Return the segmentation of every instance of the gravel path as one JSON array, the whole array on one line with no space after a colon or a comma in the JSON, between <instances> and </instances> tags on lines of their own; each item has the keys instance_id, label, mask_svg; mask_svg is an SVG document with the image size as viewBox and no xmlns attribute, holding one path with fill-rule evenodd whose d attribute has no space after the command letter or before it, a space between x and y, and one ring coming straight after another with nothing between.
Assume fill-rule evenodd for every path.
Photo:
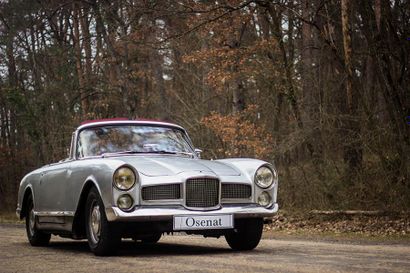
<instances>
[{"instance_id":1,"label":"gravel path","mask_svg":"<svg viewBox=\"0 0 410 273\"><path fill-rule=\"evenodd\" d=\"M90 252L86 241L74 241L53 236L50 246L33 248L27 243L24 227L17 225L0 224L0 272L39 272L43 273L62 272L96 272L100 273L125 272L273 272L410 272L410 244L382 244L355 242L344 243L319 240L281 239L263 239L257 249L247 252L234 252L230 250L224 239L205 238L194 236L164 236L157 245L143 245L128 241L123 242L118 256L112 257L96 257Z\"/></svg>"}]
</instances>

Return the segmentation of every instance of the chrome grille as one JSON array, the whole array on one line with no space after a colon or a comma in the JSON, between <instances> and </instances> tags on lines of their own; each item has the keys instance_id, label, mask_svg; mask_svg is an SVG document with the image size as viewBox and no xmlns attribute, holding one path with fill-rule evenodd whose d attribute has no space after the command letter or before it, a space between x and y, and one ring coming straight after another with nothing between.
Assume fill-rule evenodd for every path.
<instances>
[{"instance_id":1,"label":"chrome grille","mask_svg":"<svg viewBox=\"0 0 410 273\"><path fill-rule=\"evenodd\" d=\"M147 201L158 200L167 200L180 199L181 197L180 184L169 184L167 185L162 185L150 186L142 188L142 199Z\"/></svg>"},{"instance_id":2,"label":"chrome grille","mask_svg":"<svg viewBox=\"0 0 410 273\"><path fill-rule=\"evenodd\" d=\"M221 191L222 199L250 199L252 190L250 185L242 184L222 184L222 189Z\"/></svg>"},{"instance_id":3,"label":"chrome grille","mask_svg":"<svg viewBox=\"0 0 410 273\"><path fill-rule=\"evenodd\" d=\"M219 204L219 184L220 184L218 179L206 178L197 178L193 179L188 179L186 182L186 206L196 208L205 208L214 207Z\"/></svg>"}]
</instances>

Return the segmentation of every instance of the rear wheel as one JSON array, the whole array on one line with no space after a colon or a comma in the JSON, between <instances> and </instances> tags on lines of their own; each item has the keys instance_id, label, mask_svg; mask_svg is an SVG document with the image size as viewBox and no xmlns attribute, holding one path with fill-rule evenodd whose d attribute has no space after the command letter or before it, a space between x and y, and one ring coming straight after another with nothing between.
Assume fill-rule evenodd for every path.
<instances>
[{"instance_id":1,"label":"rear wheel","mask_svg":"<svg viewBox=\"0 0 410 273\"><path fill-rule=\"evenodd\" d=\"M263 218L256 218L254 219L239 219L235 224L235 229L231 232L225 235L225 238L230 247L234 250L251 250L255 248L259 243L261 238L263 227Z\"/></svg>"},{"instance_id":2,"label":"rear wheel","mask_svg":"<svg viewBox=\"0 0 410 273\"><path fill-rule=\"evenodd\" d=\"M27 237L29 241L32 246L44 246L48 245L49 241L50 241L51 235L43 232L42 231L37 229L36 224L36 218L34 212L34 206L32 196L29 196L29 198L27 201L27 212L25 220Z\"/></svg>"},{"instance_id":3,"label":"rear wheel","mask_svg":"<svg viewBox=\"0 0 410 273\"><path fill-rule=\"evenodd\" d=\"M91 250L94 254L98 256L102 256L111 255L115 253L121 241L121 238L116 228L113 224L108 222L107 220L103 203L96 189L94 187L89 193L87 198L85 216L86 214L86 232L89 246Z\"/></svg>"}]
</instances>

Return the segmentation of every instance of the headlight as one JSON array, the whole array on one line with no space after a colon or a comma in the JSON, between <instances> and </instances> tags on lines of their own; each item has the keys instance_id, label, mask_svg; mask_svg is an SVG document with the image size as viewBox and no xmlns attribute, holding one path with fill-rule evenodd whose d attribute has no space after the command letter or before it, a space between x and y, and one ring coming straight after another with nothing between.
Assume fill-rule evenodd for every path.
<instances>
[{"instance_id":1,"label":"headlight","mask_svg":"<svg viewBox=\"0 0 410 273\"><path fill-rule=\"evenodd\" d=\"M117 201L117 205L120 209L125 210L127 210L131 208L133 204L133 200L131 196L127 194L124 194L119 197Z\"/></svg>"},{"instance_id":2,"label":"headlight","mask_svg":"<svg viewBox=\"0 0 410 273\"><path fill-rule=\"evenodd\" d=\"M271 197L268 192L263 192L259 195L258 200L258 204L265 207L270 205L272 200Z\"/></svg>"},{"instance_id":3,"label":"headlight","mask_svg":"<svg viewBox=\"0 0 410 273\"><path fill-rule=\"evenodd\" d=\"M256 172L255 177L255 182L259 187L264 188L268 188L273 184L274 180L274 175L273 171L269 168L265 166L261 166Z\"/></svg>"},{"instance_id":4,"label":"headlight","mask_svg":"<svg viewBox=\"0 0 410 273\"><path fill-rule=\"evenodd\" d=\"M134 172L128 167L121 167L115 171L114 175L113 180L115 187L119 189L120 190L128 190L133 187L136 182L136 176Z\"/></svg>"}]
</instances>

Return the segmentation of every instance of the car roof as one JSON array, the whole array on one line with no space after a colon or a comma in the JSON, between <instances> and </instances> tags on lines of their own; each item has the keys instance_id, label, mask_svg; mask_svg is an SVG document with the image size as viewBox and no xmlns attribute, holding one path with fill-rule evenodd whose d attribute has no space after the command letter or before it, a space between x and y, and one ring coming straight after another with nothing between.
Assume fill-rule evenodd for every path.
<instances>
[{"instance_id":1,"label":"car roof","mask_svg":"<svg viewBox=\"0 0 410 273\"><path fill-rule=\"evenodd\" d=\"M80 126L76 130L81 130L87 128L102 126L111 125L150 125L166 127L174 127L180 129L185 130L183 127L176 124L162 121L145 119L141 119L131 120L124 118L114 118L110 119L90 120L82 122Z\"/></svg>"}]
</instances>

